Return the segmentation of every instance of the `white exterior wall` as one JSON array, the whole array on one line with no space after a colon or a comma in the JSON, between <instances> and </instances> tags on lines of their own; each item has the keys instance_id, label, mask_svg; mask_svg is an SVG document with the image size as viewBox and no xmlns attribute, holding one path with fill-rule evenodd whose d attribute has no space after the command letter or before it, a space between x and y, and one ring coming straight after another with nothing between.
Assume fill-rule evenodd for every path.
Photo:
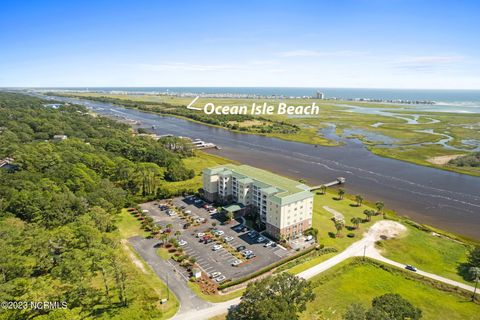
<instances>
[{"instance_id":1,"label":"white exterior wall","mask_svg":"<svg viewBox=\"0 0 480 320\"><path fill-rule=\"evenodd\" d=\"M204 190L210 193L216 193L218 190L218 175L204 175L203 178L203 186Z\"/></svg>"},{"instance_id":2,"label":"white exterior wall","mask_svg":"<svg viewBox=\"0 0 480 320\"><path fill-rule=\"evenodd\" d=\"M278 225L274 225L281 229L296 224L304 220L312 218L313 206L313 197L312 197L282 206L280 212L280 220Z\"/></svg>"}]
</instances>

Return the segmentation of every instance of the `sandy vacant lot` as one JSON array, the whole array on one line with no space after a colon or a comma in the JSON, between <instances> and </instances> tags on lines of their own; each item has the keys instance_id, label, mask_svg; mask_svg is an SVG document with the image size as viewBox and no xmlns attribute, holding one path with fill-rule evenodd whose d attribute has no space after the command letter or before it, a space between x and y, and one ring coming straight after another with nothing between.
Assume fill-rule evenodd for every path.
<instances>
[{"instance_id":1,"label":"sandy vacant lot","mask_svg":"<svg viewBox=\"0 0 480 320\"><path fill-rule=\"evenodd\" d=\"M440 165L444 165L448 163L449 161L465 155L466 154L458 154L454 155L449 155L433 157L426 160L427 161L433 164Z\"/></svg>"}]
</instances>

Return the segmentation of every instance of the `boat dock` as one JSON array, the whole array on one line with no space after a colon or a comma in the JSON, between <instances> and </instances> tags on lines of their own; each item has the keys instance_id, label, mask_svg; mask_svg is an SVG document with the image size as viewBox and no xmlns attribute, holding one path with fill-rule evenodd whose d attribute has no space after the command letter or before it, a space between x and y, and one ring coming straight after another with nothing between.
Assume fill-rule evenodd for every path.
<instances>
[{"instance_id":1,"label":"boat dock","mask_svg":"<svg viewBox=\"0 0 480 320\"><path fill-rule=\"evenodd\" d=\"M321 184L316 186L314 186L309 189L309 191L313 191L321 188L322 186L329 187L336 185L340 185L345 183L346 181L347 180L343 177L339 177L335 180L325 184Z\"/></svg>"}]
</instances>

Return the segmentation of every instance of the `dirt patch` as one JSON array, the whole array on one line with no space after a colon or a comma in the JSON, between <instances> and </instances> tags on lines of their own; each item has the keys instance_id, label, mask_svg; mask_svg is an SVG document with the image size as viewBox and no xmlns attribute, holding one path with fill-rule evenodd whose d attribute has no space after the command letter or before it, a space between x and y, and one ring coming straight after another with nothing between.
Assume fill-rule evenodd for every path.
<instances>
[{"instance_id":1,"label":"dirt patch","mask_svg":"<svg viewBox=\"0 0 480 320\"><path fill-rule=\"evenodd\" d=\"M124 249L132 262L144 273L147 274L147 270L146 270L144 265L143 264L135 255L130 249L128 245L127 246L127 241L124 239L122 239L121 242L124 248Z\"/></svg>"},{"instance_id":2,"label":"dirt patch","mask_svg":"<svg viewBox=\"0 0 480 320\"><path fill-rule=\"evenodd\" d=\"M394 238L398 237L407 231L407 228L403 225L397 222L388 220L383 220L374 224L368 231L367 236L374 238L375 240L388 239Z\"/></svg>"},{"instance_id":3,"label":"dirt patch","mask_svg":"<svg viewBox=\"0 0 480 320\"><path fill-rule=\"evenodd\" d=\"M324 209L330 213L331 213L335 221L345 221L344 218L343 214L327 206L323 206L323 210Z\"/></svg>"},{"instance_id":4,"label":"dirt patch","mask_svg":"<svg viewBox=\"0 0 480 320\"><path fill-rule=\"evenodd\" d=\"M450 155L440 156L429 158L425 161L438 165L444 165L448 163L449 161L465 155L466 154L457 154L455 155Z\"/></svg>"}]
</instances>

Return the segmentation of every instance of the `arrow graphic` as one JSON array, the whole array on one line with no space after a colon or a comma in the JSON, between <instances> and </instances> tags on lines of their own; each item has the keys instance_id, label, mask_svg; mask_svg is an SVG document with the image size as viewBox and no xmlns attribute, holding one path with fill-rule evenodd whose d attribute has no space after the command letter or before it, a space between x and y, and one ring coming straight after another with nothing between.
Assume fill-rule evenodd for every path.
<instances>
[{"instance_id":1,"label":"arrow graphic","mask_svg":"<svg viewBox=\"0 0 480 320\"><path fill-rule=\"evenodd\" d=\"M202 110L201 108L193 107L192 106L199 98L199 96L198 96L194 98L187 107L187 109L196 110Z\"/></svg>"}]
</instances>

